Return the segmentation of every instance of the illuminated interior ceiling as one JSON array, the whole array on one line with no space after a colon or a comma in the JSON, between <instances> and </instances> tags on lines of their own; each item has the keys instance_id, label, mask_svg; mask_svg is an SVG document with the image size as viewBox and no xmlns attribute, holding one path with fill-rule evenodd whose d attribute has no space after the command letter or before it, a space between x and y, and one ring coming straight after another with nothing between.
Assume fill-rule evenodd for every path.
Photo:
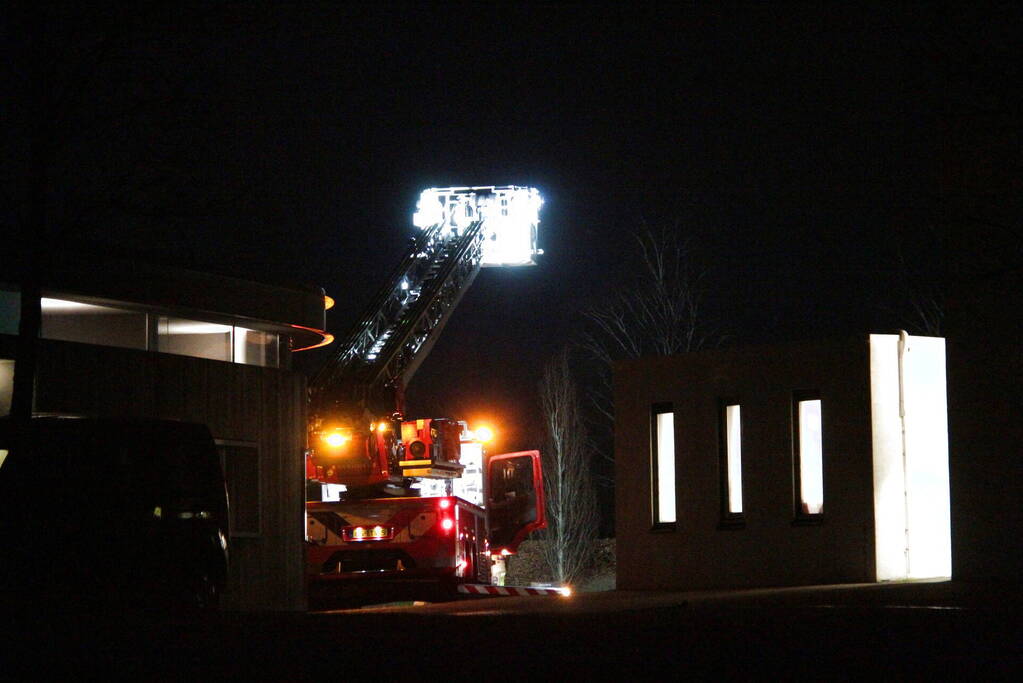
<instances>
[{"instance_id":1,"label":"illuminated interior ceiling","mask_svg":"<svg viewBox=\"0 0 1023 683\"><path fill-rule=\"evenodd\" d=\"M484 221L481 266L490 267L536 265L535 257L543 252L537 248L539 213L543 201L538 189L518 186L478 186L474 187L433 188L422 191L413 220L414 225L424 230L437 224L445 226L445 230L457 233L464 230L477 221Z\"/></svg>"},{"instance_id":2,"label":"illuminated interior ceiling","mask_svg":"<svg viewBox=\"0 0 1023 683\"><path fill-rule=\"evenodd\" d=\"M123 314L124 311L116 308L54 298L42 297L40 301L41 309L45 312L52 314L62 314L66 313L81 314Z\"/></svg>"}]
</instances>

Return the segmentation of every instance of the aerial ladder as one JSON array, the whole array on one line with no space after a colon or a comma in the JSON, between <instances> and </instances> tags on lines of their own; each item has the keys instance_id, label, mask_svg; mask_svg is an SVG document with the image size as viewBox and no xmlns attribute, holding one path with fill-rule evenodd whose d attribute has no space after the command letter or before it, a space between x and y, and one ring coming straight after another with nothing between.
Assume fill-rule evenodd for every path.
<instances>
[{"instance_id":1,"label":"aerial ladder","mask_svg":"<svg viewBox=\"0 0 1023 683\"><path fill-rule=\"evenodd\" d=\"M516 186L435 188L422 192L412 221L420 230L382 288L310 383L310 421L307 453L306 566L311 600L359 586L427 581L468 590L487 586L495 577L491 565L501 566L503 556L514 552L529 532L546 526L539 452L527 451L484 457L481 445L470 437L465 424L450 418L407 418L403 392L481 268L535 265L540 196L536 189ZM461 478L468 462L479 479L478 495L453 495L452 481ZM339 499L322 500L323 484L341 484L345 490ZM446 486L424 492L423 485L439 482Z\"/></svg>"},{"instance_id":2,"label":"aerial ladder","mask_svg":"<svg viewBox=\"0 0 1023 683\"><path fill-rule=\"evenodd\" d=\"M310 426L306 466L312 499L319 483L343 484L352 493L406 495L416 477L449 478L460 477L459 447L462 425L448 417L405 421L404 391L481 268L535 265L539 211L543 199L535 188L513 186L433 188L422 192L412 221L419 230L401 260L352 328L334 347L331 357L310 380Z\"/></svg>"}]
</instances>

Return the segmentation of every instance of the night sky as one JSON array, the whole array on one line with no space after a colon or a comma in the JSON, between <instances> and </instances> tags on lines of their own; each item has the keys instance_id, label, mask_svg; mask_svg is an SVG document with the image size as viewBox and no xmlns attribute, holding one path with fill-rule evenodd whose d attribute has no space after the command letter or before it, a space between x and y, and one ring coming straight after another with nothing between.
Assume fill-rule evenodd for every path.
<instances>
[{"instance_id":1,"label":"night sky","mask_svg":"<svg viewBox=\"0 0 1023 683\"><path fill-rule=\"evenodd\" d=\"M537 268L482 272L409 389L410 413L493 420L502 436L499 449L538 447L534 412L541 365L582 326L580 313L625 281L633 267L631 230L673 224L692 240L707 287L705 313L725 343L758 343L892 330L906 325L906 277L927 277L948 254L934 249L963 120L988 111L1018 127L1018 16L969 17L915 8L867 13L809 4L719 10L698 5L646 5L597 11L587 6L225 5L190 5L107 13L49 10L37 24L33 10L11 14L2 36L12 55L5 68L7 144L4 184L7 224L25 234L31 136L45 137L48 235L57 243L99 243L187 266L270 282L316 284L338 301L327 327L341 336L395 265L413 231L410 219L419 191L430 186L509 184L536 186L546 197L539 230L543 255ZM1019 135L1006 162L1018 176ZM311 371L324 356L313 353L296 364ZM909 275L898 267L898 254L910 254Z\"/></svg>"}]
</instances>

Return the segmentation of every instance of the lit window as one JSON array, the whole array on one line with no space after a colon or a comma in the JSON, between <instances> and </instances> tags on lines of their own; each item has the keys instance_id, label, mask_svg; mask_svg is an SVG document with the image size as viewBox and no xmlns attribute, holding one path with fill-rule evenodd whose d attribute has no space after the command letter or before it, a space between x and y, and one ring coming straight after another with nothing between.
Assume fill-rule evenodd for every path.
<instances>
[{"instance_id":1,"label":"lit window","mask_svg":"<svg viewBox=\"0 0 1023 683\"><path fill-rule=\"evenodd\" d=\"M41 323L40 334L42 338L116 347L146 350L148 337L147 317L144 313L68 300L43 297L41 301Z\"/></svg>"},{"instance_id":2,"label":"lit window","mask_svg":"<svg viewBox=\"0 0 1023 683\"><path fill-rule=\"evenodd\" d=\"M232 361L232 327L220 324L165 317L160 317L158 324L158 348L160 352L225 361Z\"/></svg>"},{"instance_id":3,"label":"lit window","mask_svg":"<svg viewBox=\"0 0 1023 683\"><path fill-rule=\"evenodd\" d=\"M741 409L740 404L725 400L722 404L720 429L721 437L722 507L722 521L726 523L731 522L741 522L743 513L741 451Z\"/></svg>"},{"instance_id":4,"label":"lit window","mask_svg":"<svg viewBox=\"0 0 1023 683\"><path fill-rule=\"evenodd\" d=\"M653 493L653 519L655 526L666 525L673 526L676 521L675 460L674 427L674 416L672 406L662 404L653 407L652 465Z\"/></svg>"},{"instance_id":5,"label":"lit window","mask_svg":"<svg viewBox=\"0 0 1023 683\"><path fill-rule=\"evenodd\" d=\"M157 349L161 352L266 367L277 367L279 336L274 333L214 323L160 316L158 324Z\"/></svg>"},{"instance_id":6,"label":"lit window","mask_svg":"<svg viewBox=\"0 0 1023 683\"><path fill-rule=\"evenodd\" d=\"M42 297L40 338L106 346L146 350L266 367L279 367L279 334L215 323L153 315L130 309L130 304L108 306L62 298ZM17 334L20 315L20 295L16 292L0 291L0 334ZM3 399L2 383L0 383L0 407Z\"/></svg>"},{"instance_id":7,"label":"lit window","mask_svg":"<svg viewBox=\"0 0 1023 683\"><path fill-rule=\"evenodd\" d=\"M797 507L796 512L797 517L808 517L821 514L823 510L823 459L821 401L818 397L807 395L796 395L794 402L796 422L794 451L796 458Z\"/></svg>"},{"instance_id":8,"label":"lit window","mask_svg":"<svg viewBox=\"0 0 1023 683\"><path fill-rule=\"evenodd\" d=\"M277 367L278 334L238 327L234 327L234 362L244 364L266 367Z\"/></svg>"}]
</instances>

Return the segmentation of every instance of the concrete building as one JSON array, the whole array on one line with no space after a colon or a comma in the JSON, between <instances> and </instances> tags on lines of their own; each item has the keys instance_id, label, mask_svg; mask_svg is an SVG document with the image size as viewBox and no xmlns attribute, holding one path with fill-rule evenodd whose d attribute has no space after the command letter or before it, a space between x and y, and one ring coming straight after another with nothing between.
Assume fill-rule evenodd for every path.
<instances>
[{"instance_id":1,"label":"concrete building","mask_svg":"<svg viewBox=\"0 0 1023 683\"><path fill-rule=\"evenodd\" d=\"M1023 567L1023 508L1017 503L1023 486L1023 354L1020 341L1023 337L1023 270L1016 268L984 277L958 288L948 305L949 352L949 424L951 459L953 558L953 574L958 578L981 581L996 580L1018 584Z\"/></svg>"},{"instance_id":2,"label":"concrete building","mask_svg":"<svg viewBox=\"0 0 1023 683\"><path fill-rule=\"evenodd\" d=\"M951 575L951 556L944 339L871 334L849 341L710 351L624 362L615 367L616 530L619 589L696 589L856 582Z\"/></svg>"},{"instance_id":3,"label":"concrete building","mask_svg":"<svg viewBox=\"0 0 1023 683\"><path fill-rule=\"evenodd\" d=\"M35 412L74 415L148 417L205 423L221 448L231 504L231 572L224 608L303 610L305 603L303 574L305 405L305 377L291 370L291 353L330 341L324 331L324 292L286 288L116 259L53 254L42 271L42 319L35 384ZM20 296L17 282L0 283L0 414L9 411L16 354Z\"/></svg>"}]
</instances>

